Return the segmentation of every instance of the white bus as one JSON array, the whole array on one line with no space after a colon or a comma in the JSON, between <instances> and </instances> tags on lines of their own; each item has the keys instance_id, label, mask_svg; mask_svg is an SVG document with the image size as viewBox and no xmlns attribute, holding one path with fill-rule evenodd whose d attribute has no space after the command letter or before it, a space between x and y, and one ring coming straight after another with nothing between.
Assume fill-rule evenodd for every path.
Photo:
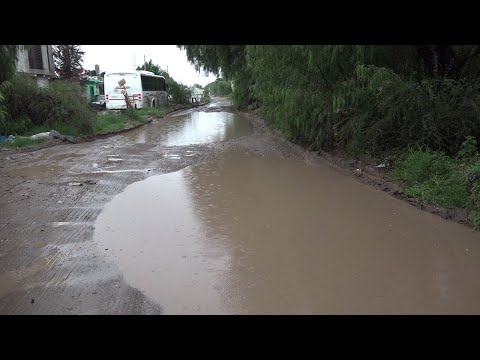
<instances>
[{"instance_id":1,"label":"white bus","mask_svg":"<svg viewBox=\"0 0 480 360\"><path fill-rule=\"evenodd\" d=\"M117 110L126 109L125 92L127 94L129 101L133 108L156 107L164 104L168 104L168 95L164 77L156 75L150 71L142 71L119 72L106 73L104 77L104 87L105 93L106 109Z\"/></svg>"}]
</instances>

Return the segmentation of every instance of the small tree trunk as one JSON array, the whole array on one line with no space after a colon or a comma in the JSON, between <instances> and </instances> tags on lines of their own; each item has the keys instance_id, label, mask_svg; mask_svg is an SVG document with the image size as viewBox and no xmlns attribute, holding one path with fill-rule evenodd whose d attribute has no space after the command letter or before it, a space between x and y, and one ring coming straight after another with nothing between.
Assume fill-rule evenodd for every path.
<instances>
[{"instance_id":1,"label":"small tree trunk","mask_svg":"<svg viewBox=\"0 0 480 360\"><path fill-rule=\"evenodd\" d=\"M126 89L124 89L123 92L125 98L126 104L126 108L129 109L131 108L131 104L129 100L128 94Z\"/></svg>"}]
</instances>

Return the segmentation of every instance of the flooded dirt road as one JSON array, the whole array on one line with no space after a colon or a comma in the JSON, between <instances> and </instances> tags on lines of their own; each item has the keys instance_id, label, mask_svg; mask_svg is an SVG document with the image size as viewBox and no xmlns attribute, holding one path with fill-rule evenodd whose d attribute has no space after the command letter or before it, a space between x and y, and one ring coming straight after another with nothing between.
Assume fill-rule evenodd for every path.
<instances>
[{"instance_id":1,"label":"flooded dirt road","mask_svg":"<svg viewBox=\"0 0 480 360\"><path fill-rule=\"evenodd\" d=\"M0 160L2 211L0 217L0 314L480 314L480 286L476 280L480 270L480 237L478 232L420 210L342 174L271 133L255 115L234 112L225 99L217 98L208 106L180 112L128 133L89 143L57 146L30 153L3 156Z\"/></svg>"}]
</instances>

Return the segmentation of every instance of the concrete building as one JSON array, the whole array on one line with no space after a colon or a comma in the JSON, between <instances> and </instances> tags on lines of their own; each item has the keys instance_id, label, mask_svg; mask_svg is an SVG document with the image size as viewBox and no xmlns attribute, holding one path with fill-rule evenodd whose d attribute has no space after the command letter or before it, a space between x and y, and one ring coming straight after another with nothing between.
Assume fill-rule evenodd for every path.
<instances>
[{"instance_id":1,"label":"concrete building","mask_svg":"<svg viewBox=\"0 0 480 360\"><path fill-rule=\"evenodd\" d=\"M82 75L80 80L85 87L84 89L84 93L86 97L88 102L95 101L97 95L104 95L104 85L103 76L100 72L99 65L95 65L95 69L94 73L88 70L84 70L84 74Z\"/></svg>"},{"instance_id":2,"label":"concrete building","mask_svg":"<svg viewBox=\"0 0 480 360\"><path fill-rule=\"evenodd\" d=\"M201 102L202 99L204 95L204 89L201 89L195 86L191 89L192 102Z\"/></svg>"},{"instance_id":3,"label":"concrete building","mask_svg":"<svg viewBox=\"0 0 480 360\"><path fill-rule=\"evenodd\" d=\"M100 83L103 83L102 82L94 77L90 77L86 79L82 79L85 84L85 94L88 102L96 101L95 100L97 95L101 94L100 93Z\"/></svg>"},{"instance_id":4,"label":"concrete building","mask_svg":"<svg viewBox=\"0 0 480 360\"><path fill-rule=\"evenodd\" d=\"M53 57L53 49L52 45L31 45L27 51L22 45L18 50L17 57L18 57L16 66L17 68L17 73L28 75L36 78L39 87L45 87L49 85L50 79L55 77L55 69Z\"/></svg>"}]
</instances>

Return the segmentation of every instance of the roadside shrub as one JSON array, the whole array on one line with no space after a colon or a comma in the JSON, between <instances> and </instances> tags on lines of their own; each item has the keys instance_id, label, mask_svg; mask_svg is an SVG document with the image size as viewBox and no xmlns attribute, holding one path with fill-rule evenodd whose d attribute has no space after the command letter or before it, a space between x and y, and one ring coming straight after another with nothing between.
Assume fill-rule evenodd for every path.
<instances>
[{"instance_id":1,"label":"roadside shrub","mask_svg":"<svg viewBox=\"0 0 480 360\"><path fill-rule=\"evenodd\" d=\"M166 82L168 87L168 92L172 97L172 103L177 104L187 104L189 101L190 96L190 92L186 86L178 83L171 78L170 77L165 80L167 81Z\"/></svg>"},{"instance_id":2,"label":"roadside shrub","mask_svg":"<svg viewBox=\"0 0 480 360\"><path fill-rule=\"evenodd\" d=\"M455 157L450 157L441 152L431 150L424 147L409 148L398 160L394 174L403 181L405 188L405 193L422 201L449 208L460 207L471 210L473 214L472 218L475 225L480 225L480 157L477 151L475 138L468 136L458 151Z\"/></svg>"},{"instance_id":3,"label":"roadside shrub","mask_svg":"<svg viewBox=\"0 0 480 360\"><path fill-rule=\"evenodd\" d=\"M419 82L414 79L406 79L388 69L371 66L358 65L355 70L355 75L351 80L343 82L333 94L334 104L333 112L342 115L334 118L334 126L337 130L335 144L348 150L356 149L376 155L389 151L399 150L412 145L424 145L434 150L444 151L450 155L454 155L467 136L479 137L480 133L480 114L478 110L480 102L479 88L480 84L477 80L469 81L445 79L425 79ZM477 144L473 144L469 151Z\"/></svg>"},{"instance_id":4,"label":"roadside shrub","mask_svg":"<svg viewBox=\"0 0 480 360\"><path fill-rule=\"evenodd\" d=\"M94 118L94 113L89 107L82 93L80 84L78 83L61 80L53 81L48 88L39 88L34 79L22 76L17 76L13 81L7 104L9 115L9 119L2 127L0 131L5 133L22 134L35 127L40 127L59 130L60 127L65 134L77 136L83 134L92 134L92 122Z\"/></svg>"},{"instance_id":5,"label":"roadside shrub","mask_svg":"<svg viewBox=\"0 0 480 360\"><path fill-rule=\"evenodd\" d=\"M457 154L457 158L462 160L466 160L478 157L477 143L476 139L472 136L467 136L465 141L462 144Z\"/></svg>"},{"instance_id":6,"label":"roadside shrub","mask_svg":"<svg viewBox=\"0 0 480 360\"><path fill-rule=\"evenodd\" d=\"M479 226L480 224L480 161L478 160L469 166L467 170L466 177L466 181L467 185L470 195L467 205L467 207L473 211L473 221L474 225Z\"/></svg>"},{"instance_id":7,"label":"roadside shrub","mask_svg":"<svg viewBox=\"0 0 480 360\"><path fill-rule=\"evenodd\" d=\"M216 79L215 81L209 84L205 87L213 96L226 96L231 94L232 90L231 81L229 81L221 79Z\"/></svg>"},{"instance_id":8,"label":"roadside shrub","mask_svg":"<svg viewBox=\"0 0 480 360\"><path fill-rule=\"evenodd\" d=\"M137 109L129 108L125 110L125 115L132 120L137 121L141 121L142 119Z\"/></svg>"}]
</instances>

